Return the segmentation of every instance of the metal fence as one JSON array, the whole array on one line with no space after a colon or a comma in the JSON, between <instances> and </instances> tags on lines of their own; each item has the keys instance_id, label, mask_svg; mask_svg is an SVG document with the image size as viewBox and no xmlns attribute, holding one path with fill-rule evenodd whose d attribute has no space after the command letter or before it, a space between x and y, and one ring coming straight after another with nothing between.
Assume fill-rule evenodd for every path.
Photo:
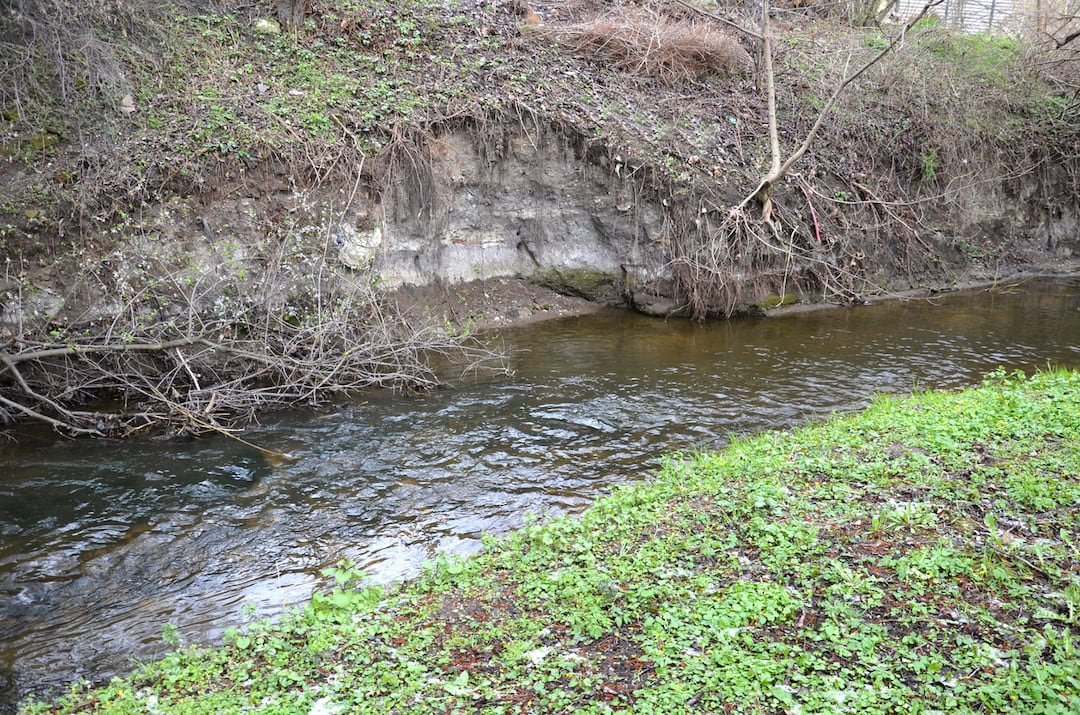
<instances>
[{"instance_id":1,"label":"metal fence","mask_svg":"<svg viewBox=\"0 0 1080 715\"><path fill-rule=\"evenodd\" d=\"M933 13L951 28L964 32L983 32L991 34L1011 34L1021 30L1030 6L1025 0L947 0L934 8ZM896 0L894 5L896 14L903 18L911 17L922 10L925 0Z\"/></svg>"}]
</instances>

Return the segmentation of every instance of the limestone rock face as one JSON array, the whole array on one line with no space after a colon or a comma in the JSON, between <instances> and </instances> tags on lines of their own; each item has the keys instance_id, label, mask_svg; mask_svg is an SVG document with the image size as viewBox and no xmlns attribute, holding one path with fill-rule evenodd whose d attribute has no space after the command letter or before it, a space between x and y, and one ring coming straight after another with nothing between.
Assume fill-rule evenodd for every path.
<instances>
[{"instance_id":1,"label":"limestone rock face","mask_svg":"<svg viewBox=\"0 0 1080 715\"><path fill-rule=\"evenodd\" d=\"M41 287L24 296L22 301L12 299L16 294L15 290L0 294L0 326L17 326L23 322L38 319L52 320L58 315L65 305L65 298L53 289L46 287Z\"/></svg>"},{"instance_id":2,"label":"limestone rock face","mask_svg":"<svg viewBox=\"0 0 1080 715\"><path fill-rule=\"evenodd\" d=\"M387 220L384 229L384 250L374 267L392 283L419 285L436 282L451 284L478 279L517 277L532 280L558 291L606 303L624 303L632 288L670 283L662 208L636 197L633 182L575 156L575 149L557 137L525 134L512 135L495 150L461 130L439 137L433 149L430 174L384 198Z\"/></svg>"},{"instance_id":3,"label":"limestone rock face","mask_svg":"<svg viewBox=\"0 0 1080 715\"><path fill-rule=\"evenodd\" d=\"M377 226L371 231L358 231L350 224L346 223L341 225L336 237L339 248L338 258L343 265L354 270L361 270L369 268L374 261L382 244L382 232L381 227Z\"/></svg>"}]
</instances>

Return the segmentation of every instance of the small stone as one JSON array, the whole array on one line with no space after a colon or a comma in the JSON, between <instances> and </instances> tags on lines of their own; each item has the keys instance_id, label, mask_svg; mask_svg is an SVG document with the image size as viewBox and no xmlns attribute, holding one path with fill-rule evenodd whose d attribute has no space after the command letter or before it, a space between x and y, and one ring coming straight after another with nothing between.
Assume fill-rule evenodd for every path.
<instances>
[{"instance_id":1,"label":"small stone","mask_svg":"<svg viewBox=\"0 0 1080 715\"><path fill-rule=\"evenodd\" d=\"M335 715L345 709L345 705L335 704L330 696L327 696L315 701L308 715Z\"/></svg>"},{"instance_id":2,"label":"small stone","mask_svg":"<svg viewBox=\"0 0 1080 715\"><path fill-rule=\"evenodd\" d=\"M527 659L535 666L540 665L550 653L552 649L549 647L539 647L524 654Z\"/></svg>"},{"instance_id":3,"label":"small stone","mask_svg":"<svg viewBox=\"0 0 1080 715\"><path fill-rule=\"evenodd\" d=\"M279 35L281 32L281 26L276 20L269 18L259 18L254 25L254 30L257 34L266 35Z\"/></svg>"}]
</instances>

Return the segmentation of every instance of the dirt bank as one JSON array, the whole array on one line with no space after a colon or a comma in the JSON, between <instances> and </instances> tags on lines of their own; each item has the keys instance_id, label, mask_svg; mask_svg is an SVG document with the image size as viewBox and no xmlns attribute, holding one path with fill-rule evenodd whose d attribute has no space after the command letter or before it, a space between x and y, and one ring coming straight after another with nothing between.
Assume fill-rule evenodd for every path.
<instances>
[{"instance_id":1,"label":"dirt bank","mask_svg":"<svg viewBox=\"0 0 1080 715\"><path fill-rule=\"evenodd\" d=\"M524 280L513 278L498 278L460 284L452 287L438 286L406 287L394 292L392 297L402 309L411 313L430 315L453 326L457 330L492 330L511 327L521 327L547 320L590 314L606 310L604 305L575 296L569 296Z\"/></svg>"},{"instance_id":2,"label":"dirt bank","mask_svg":"<svg viewBox=\"0 0 1080 715\"><path fill-rule=\"evenodd\" d=\"M474 7L419 0L380 0L362 5L312 2L303 25L278 27L259 3L200 8L198 2L130 17L147 31L111 40L118 73L73 75L62 62L91 63L90 56L43 63L37 75L13 74L3 93L2 248L0 335L7 356L49 355L25 362L33 375L67 371L62 384L38 390L7 363L1 375L2 419L41 414L68 425L72 405L108 390L132 390L111 362L86 387L86 356L171 353L123 366L135 378L151 368L172 376L169 391L206 393L194 404L173 404L167 412L225 419L193 360L192 346L230 356L212 384L288 379L282 356L314 366L371 341L408 346L389 363L420 353L402 336L410 331L457 340L473 326L514 324L609 304L660 316L761 314L779 305L852 303L913 290L937 290L1032 270L1073 266L1080 251L1080 119L1072 95L1076 70L1067 58L1023 39L952 34L932 20L921 21L847 90L830 100L849 72L886 49L901 26L865 29L778 8L772 22L778 149L792 151L822 116L822 130L792 170L763 197L754 193L771 155L765 70L751 61L759 50L753 36L686 7L634 2L502 3ZM415 388L431 377L422 365L345 379L342 389L368 380ZM366 325L318 356L307 352L340 325ZM141 389L140 400L171 394L157 381ZM743 10L728 8L730 22L750 22ZM386 289L402 297L396 312Z\"/></svg>"}]
</instances>

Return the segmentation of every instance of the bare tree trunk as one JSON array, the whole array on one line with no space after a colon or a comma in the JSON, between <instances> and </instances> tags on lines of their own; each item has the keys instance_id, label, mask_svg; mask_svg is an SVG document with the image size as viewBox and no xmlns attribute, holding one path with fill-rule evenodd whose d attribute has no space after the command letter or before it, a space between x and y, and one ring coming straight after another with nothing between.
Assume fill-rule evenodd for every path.
<instances>
[{"instance_id":1,"label":"bare tree trunk","mask_svg":"<svg viewBox=\"0 0 1080 715\"><path fill-rule=\"evenodd\" d=\"M842 79L828 99L801 143L787 158L782 160L780 156L775 94L775 75L772 64L768 17L769 0L763 0L762 39L764 50L764 66L766 74L767 107L771 158L770 170L762 177L757 186L736 208L741 209L754 199L761 204L763 221L770 222L772 213L771 190L809 150L824 121L848 86L889 53L903 40L914 25L934 7L940 4L945 0L928 0L919 13L908 20L886 46L865 63Z\"/></svg>"},{"instance_id":2,"label":"bare tree trunk","mask_svg":"<svg viewBox=\"0 0 1080 715\"><path fill-rule=\"evenodd\" d=\"M771 161L768 176L779 175L781 168L781 158L779 140L778 120L776 106L775 74L773 66L772 47L770 36L771 32L769 20L770 5L769 0L762 0L761 33L762 37L763 65L765 73L769 137ZM758 198L763 208L762 218L768 224L771 220L771 201L769 197L770 183L762 182L758 192Z\"/></svg>"},{"instance_id":3,"label":"bare tree trunk","mask_svg":"<svg viewBox=\"0 0 1080 715\"><path fill-rule=\"evenodd\" d=\"M775 74L773 65L770 23L770 0L762 0L760 33L682 0L674 0L680 5L699 14L712 18L738 30L761 43L767 105L767 117L771 158L769 171L762 177L756 187L734 210L739 211L755 199L762 207L762 219L770 223L772 210L771 197L771 188L786 175L797 161L808 151L823 123L841 95L849 85L890 52L904 39L913 26L933 8L941 4L946 0L927 0L919 13L908 20L886 46L860 67L842 79L819 113L814 123L802 142L785 160L780 153L778 122L776 104ZM1071 41L1074 37L1069 37L1065 42Z\"/></svg>"},{"instance_id":4,"label":"bare tree trunk","mask_svg":"<svg viewBox=\"0 0 1080 715\"><path fill-rule=\"evenodd\" d=\"M284 27L289 28L295 28L300 26L303 22L307 0L277 0L277 14L279 23Z\"/></svg>"}]
</instances>

